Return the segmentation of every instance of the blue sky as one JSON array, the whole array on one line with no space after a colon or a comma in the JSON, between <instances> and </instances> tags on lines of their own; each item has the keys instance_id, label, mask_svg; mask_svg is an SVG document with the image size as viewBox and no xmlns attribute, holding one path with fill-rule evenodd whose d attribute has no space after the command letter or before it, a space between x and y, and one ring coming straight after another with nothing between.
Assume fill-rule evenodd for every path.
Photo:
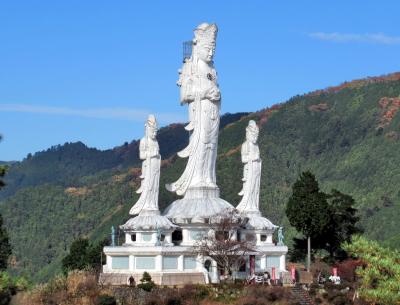
<instances>
[{"instance_id":1,"label":"blue sky","mask_svg":"<svg viewBox=\"0 0 400 305\"><path fill-rule=\"evenodd\" d=\"M29 153L45 149L53 145L79 140L92 147L106 149L140 137L143 132L143 123L148 113L155 113L162 125L185 120L187 108L179 106L178 89L175 84L182 59L182 42L192 39L192 29L201 22L216 22L219 27L215 64L218 71L223 100L222 112L254 111L288 99L292 96L354 79L400 71L400 28L398 24L399 1L174 1L81 1L34 1L2 0L0 5L0 132L4 137L0 147L0 160L21 160Z\"/></svg>"}]
</instances>

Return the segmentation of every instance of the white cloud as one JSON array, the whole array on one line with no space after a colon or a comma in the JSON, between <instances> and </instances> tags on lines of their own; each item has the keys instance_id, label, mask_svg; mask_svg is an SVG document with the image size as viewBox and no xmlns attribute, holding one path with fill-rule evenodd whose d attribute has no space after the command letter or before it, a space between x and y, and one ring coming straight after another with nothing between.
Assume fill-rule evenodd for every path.
<instances>
[{"instance_id":1,"label":"white cloud","mask_svg":"<svg viewBox=\"0 0 400 305\"><path fill-rule=\"evenodd\" d=\"M34 105L22 104L0 104L0 112L18 112L33 113L55 115L59 115L83 117L103 119L132 120L131 121L143 122L151 111L142 109L124 108L119 107L107 108L94 108L80 109L64 107L58 107ZM184 122L188 119L179 114L173 113L155 113L156 119L165 124L176 122Z\"/></svg>"},{"instance_id":2,"label":"white cloud","mask_svg":"<svg viewBox=\"0 0 400 305\"><path fill-rule=\"evenodd\" d=\"M391 45L400 44L400 36L389 36L383 33L371 33L361 34L341 33L335 32L331 33L321 32L308 33L308 36L312 38L326 41L339 42L359 42L370 43Z\"/></svg>"}]
</instances>

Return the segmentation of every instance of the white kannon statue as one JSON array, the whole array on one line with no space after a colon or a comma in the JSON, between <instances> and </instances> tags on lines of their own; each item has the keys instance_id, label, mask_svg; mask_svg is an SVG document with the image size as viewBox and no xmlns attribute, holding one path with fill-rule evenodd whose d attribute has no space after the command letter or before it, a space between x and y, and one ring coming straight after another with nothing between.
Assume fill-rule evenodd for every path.
<instances>
[{"instance_id":1,"label":"white kannon statue","mask_svg":"<svg viewBox=\"0 0 400 305\"><path fill-rule=\"evenodd\" d=\"M180 96L181 104L188 104L189 118L189 124L185 127L190 133L190 138L188 146L177 154L181 157L188 158L187 165L181 177L175 182L167 185L167 189L180 195L184 195L189 188L194 187L198 187L217 188L216 182L215 165L217 153L217 147L220 117L219 119L221 96L217 81L217 74L213 64L213 58L215 50L217 27L215 24L211 24L203 23L194 30L195 37L193 41L192 56L186 60L180 72L180 76L177 83L180 88Z\"/></svg>"},{"instance_id":2,"label":"white kannon statue","mask_svg":"<svg viewBox=\"0 0 400 305\"><path fill-rule=\"evenodd\" d=\"M145 125L145 136L140 141L139 152L139 156L143 163L142 162L141 186L136 192L142 195L131 209L129 214L134 215L141 213L142 211L151 212L154 214L159 214L158 201L159 185L160 171L161 157L159 153L159 146L156 139L157 131L157 123L154 115L149 115L149 116Z\"/></svg>"},{"instance_id":3,"label":"white kannon statue","mask_svg":"<svg viewBox=\"0 0 400 305\"><path fill-rule=\"evenodd\" d=\"M243 187L239 195L243 196L242 199L236 208L241 212L259 213L259 194L260 188L261 166L261 162L259 148L257 143L259 130L254 120L250 120L247 128L246 129L246 141L242 144L241 153L242 163L244 163L243 179Z\"/></svg>"}]
</instances>

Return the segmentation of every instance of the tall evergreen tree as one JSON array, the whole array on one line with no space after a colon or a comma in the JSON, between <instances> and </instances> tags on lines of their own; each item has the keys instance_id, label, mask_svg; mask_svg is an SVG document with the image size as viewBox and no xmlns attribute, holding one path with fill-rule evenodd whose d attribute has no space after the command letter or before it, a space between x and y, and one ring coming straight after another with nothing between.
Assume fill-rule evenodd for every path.
<instances>
[{"instance_id":1,"label":"tall evergreen tree","mask_svg":"<svg viewBox=\"0 0 400 305\"><path fill-rule=\"evenodd\" d=\"M69 254L64 257L62 261L62 268L65 274L72 270L81 270L88 266L87 259L87 255L89 248L89 241L85 238L78 238L71 243Z\"/></svg>"},{"instance_id":2,"label":"tall evergreen tree","mask_svg":"<svg viewBox=\"0 0 400 305\"><path fill-rule=\"evenodd\" d=\"M8 259L11 254L11 247L6 229L3 225L3 219L1 213L0 216L0 271L6 269L7 267ZM6 170L5 166L0 166L0 190L5 184L2 178L4 177ZM1 137L0 135L0 139L1 141Z\"/></svg>"},{"instance_id":3,"label":"tall evergreen tree","mask_svg":"<svg viewBox=\"0 0 400 305\"><path fill-rule=\"evenodd\" d=\"M0 177L4 177L4 176L6 172L6 167L4 166L0 166ZM4 181L0 178L0 187L1 189L4 185L5 187L5 185Z\"/></svg>"},{"instance_id":4,"label":"tall evergreen tree","mask_svg":"<svg viewBox=\"0 0 400 305\"><path fill-rule=\"evenodd\" d=\"M0 189L5 186L5 184L2 178L3 178L6 172L6 167L4 166L0 166ZM2 140L2 136L0 134L0 141Z\"/></svg>"},{"instance_id":5,"label":"tall evergreen tree","mask_svg":"<svg viewBox=\"0 0 400 305\"><path fill-rule=\"evenodd\" d=\"M311 249L311 239L316 236L325 229L329 221L329 212L327 198L326 194L320 191L318 183L314 175L310 171L302 172L298 179L294 184L292 188L292 194L287 202L286 213L290 223L293 226L307 238L307 270L310 271Z\"/></svg>"},{"instance_id":6,"label":"tall evergreen tree","mask_svg":"<svg viewBox=\"0 0 400 305\"><path fill-rule=\"evenodd\" d=\"M359 218L357 215L357 209L354 207L355 203L354 199L349 195L341 193L340 191L333 189L330 194L327 194L329 217L329 221L323 229L313 236L313 250L317 249L326 250L329 254L330 259L342 259L347 257L346 253L342 248L342 243L351 241L351 236L358 233L362 233L362 229L357 225ZM298 260L304 259L307 248L307 238L293 238L294 243L293 248L291 251L291 259Z\"/></svg>"},{"instance_id":7,"label":"tall evergreen tree","mask_svg":"<svg viewBox=\"0 0 400 305\"><path fill-rule=\"evenodd\" d=\"M3 225L3 219L0 213L0 271L7 269L7 267L8 259L12 252L12 250L7 232Z\"/></svg>"},{"instance_id":8,"label":"tall evergreen tree","mask_svg":"<svg viewBox=\"0 0 400 305\"><path fill-rule=\"evenodd\" d=\"M328 196L329 211L329 222L327 228L321 234L322 243L321 247L329 252L331 259L335 256L342 257L340 256L346 255L341 246L345 242L350 242L352 234L360 233L363 231L357 225L359 218L357 215L357 210L354 206L355 202L351 195L344 194L334 188Z\"/></svg>"},{"instance_id":9,"label":"tall evergreen tree","mask_svg":"<svg viewBox=\"0 0 400 305\"><path fill-rule=\"evenodd\" d=\"M80 237L72 242L69 253L63 258L62 263L62 268L64 273L68 273L68 271L73 270L82 270L86 268L93 268L96 270L100 270L101 266L101 259L102 254L104 259L102 252L103 247L108 244L107 239L103 240L96 244L90 244L88 239Z\"/></svg>"}]
</instances>

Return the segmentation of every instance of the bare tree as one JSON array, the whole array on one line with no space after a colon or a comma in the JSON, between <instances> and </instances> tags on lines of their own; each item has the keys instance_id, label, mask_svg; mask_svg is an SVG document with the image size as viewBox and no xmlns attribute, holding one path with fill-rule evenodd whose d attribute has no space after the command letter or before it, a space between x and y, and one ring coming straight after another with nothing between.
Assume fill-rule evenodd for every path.
<instances>
[{"instance_id":1,"label":"bare tree","mask_svg":"<svg viewBox=\"0 0 400 305\"><path fill-rule=\"evenodd\" d=\"M210 231L200 240L194 245L194 252L204 257L210 257L216 262L219 268L223 269L226 275L232 277L235 273L245 261L245 257L251 252L255 252L255 246L254 241L238 240L237 235L237 230L244 224L247 219L241 217L236 210L229 210L210 219Z\"/></svg>"}]
</instances>

